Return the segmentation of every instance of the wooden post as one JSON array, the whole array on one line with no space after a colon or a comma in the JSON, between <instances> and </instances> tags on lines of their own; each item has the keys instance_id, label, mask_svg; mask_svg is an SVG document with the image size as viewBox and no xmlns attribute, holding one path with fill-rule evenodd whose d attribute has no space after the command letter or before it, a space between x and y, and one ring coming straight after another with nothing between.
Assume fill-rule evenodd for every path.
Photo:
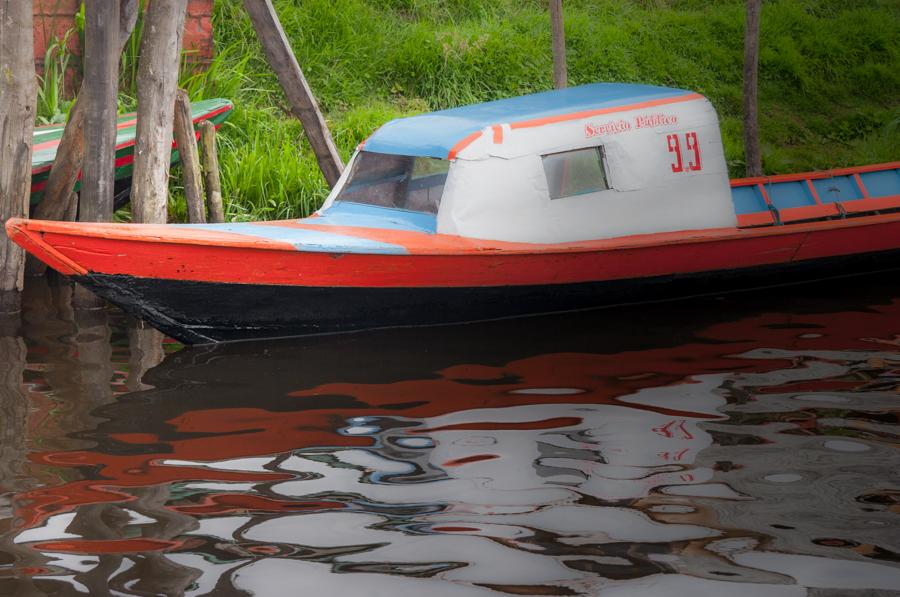
<instances>
[{"instance_id":1,"label":"wooden post","mask_svg":"<svg viewBox=\"0 0 900 597\"><path fill-rule=\"evenodd\" d=\"M52 220L65 219L68 202L84 160L84 127L85 123L84 98L88 95L83 82L72 108L52 166L41 203L36 206L32 215L35 219ZM116 55L117 61L134 28L138 14L138 0L121 0ZM29 270L34 273L42 273L46 267L42 262L33 259L32 263L41 264Z\"/></svg>"},{"instance_id":2,"label":"wooden post","mask_svg":"<svg viewBox=\"0 0 900 597\"><path fill-rule=\"evenodd\" d=\"M171 156L175 99L187 0L152 0L145 16L137 89L138 109L133 180L131 200L133 221L140 223L165 223L167 218L168 180Z\"/></svg>"},{"instance_id":3,"label":"wooden post","mask_svg":"<svg viewBox=\"0 0 900 597\"><path fill-rule=\"evenodd\" d=\"M177 147L180 154L183 174L183 182L189 220L192 223L205 223L206 219L197 142L194 129L189 96L186 91L180 89L176 91L174 122L174 130Z\"/></svg>"},{"instance_id":4,"label":"wooden post","mask_svg":"<svg viewBox=\"0 0 900 597\"><path fill-rule=\"evenodd\" d=\"M553 73L554 87L557 89L564 89L567 85L567 74L566 51L562 0L550 0L550 9L552 33Z\"/></svg>"},{"instance_id":5,"label":"wooden post","mask_svg":"<svg viewBox=\"0 0 900 597\"><path fill-rule=\"evenodd\" d=\"M84 143L85 112L84 107L88 95L83 82L71 110L49 176L42 200L33 210L32 215L33 219L73 221L78 213L78 195L73 192L78 175L83 165L85 152ZM121 0L116 56L117 61L135 26L138 15L138 0ZM26 272L30 275L43 275L47 267L45 263L29 255L27 259Z\"/></svg>"},{"instance_id":6,"label":"wooden post","mask_svg":"<svg viewBox=\"0 0 900 597\"><path fill-rule=\"evenodd\" d=\"M112 220L115 170L116 124L119 56L117 52L120 3L107 0L85 0L85 38L84 61L85 67L84 90L84 154L89 157L84 160L78 210L78 220L88 222L107 222ZM104 300L79 285L75 290L74 301L80 309L99 309L104 307Z\"/></svg>"},{"instance_id":7,"label":"wooden post","mask_svg":"<svg viewBox=\"0 0 900 597\"><path fill-rule=\"evenodd\" d=\"M79 212L79 221L106 222L112 220L115 171L117 98L119 53L117 55L120 4L116 1L100 0L85 0L85 42L84 57L86 102L85 107L84 149L87 156L83 168Z\"/></svg>"},{"instance_id":8,"label":"wooden post","mask_svg":"<svg viewBox=\"0 0 900 597\"><path fill-rule=\"evenodd\" d=\"M320 168L328 184L333 187L343 171L343 164L331 137L330 132L285 34L271 0L244 0L244 6L248 13L270 64L278 78L294 113L302 122L306 135L315 154Z\"/></svg>"},{"instance_id":9,"label":"wooden post","mask_svg":"<svg viewBox=\"0 0 900 597\"><path fill-rule=\"evenodd\" d=\"M67 205L67 201L74 187L78 174L81 170L84 156L84 136L85 112L83 108L85 104L83 87L70 111L69 118L57 150L56 158L52 166L42 200L35 208L32 215L35 219L48 220L63 220ZM40 263L42 272L46 265L34 259L31 263Z\"/></svg>"},{"instance_id":10,"label":"wooden post","mask_svg":"<svg viewBox=\"0 0 900 597\"><path fill-rule=\"evenodd\" d=\"M216 142L216 126L211 122L204 120L199 124L200 138L202 149L203 168L205 177L207 202L209 210L209 220L214 223L223 223L225 220L217 151Z\"/></svg>"},{"instance_id":11,"label":"wooden post","mask_svg":"<svg viewBox=\"0 0 900 597\"><path fill-rule=\"evenodd\" d=\"M31 163L34 125L37 97L34 67L32 2L0 0L0 312L11 313L19 310L21 302L20 294L23 287L25 252L8 238L4 225L9 218L27 216L31 182Z\"/></svg>"},{"instance_id":12,"label":"wooden post","mask_svg":"<svg viewBox=\"0 0 900 597\"><path fill-rule=\"evenodd\" d=\"M761 0L747 0L746 7L746 12L744 58L744 95L743 99L744 117L744 140L746 171L746 177L763 176L760 145L760 135L758 117L758 63L761 8Z\"/></svg>"}]
</instances>

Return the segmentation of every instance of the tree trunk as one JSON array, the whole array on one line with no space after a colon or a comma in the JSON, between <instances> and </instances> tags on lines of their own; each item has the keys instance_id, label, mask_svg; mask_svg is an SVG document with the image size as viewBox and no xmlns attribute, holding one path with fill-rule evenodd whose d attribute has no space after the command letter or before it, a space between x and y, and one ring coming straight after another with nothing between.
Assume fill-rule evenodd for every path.
<instances>
[{"instance_id":1,"label":"tree trunk","mask_svg":"<svg viewBox=\"0 0 900 597\"><path fill-rule=\"evenodd\" d=\"M191 110L190 100L186 91L179 89L176 93L174 123L175 138L181 159L184 191L190 223L206 223L206 218L198 150Z\"/></svg>"},{"instance_id":2,"label":"tree trunk","mask_svg":"<svg viewBox=\"0 0 900 597\"><path fill-rule=\"evenodd\" d=\"M83 98L88 94L83 82L69 115L69 119L57 150L56 158L51 169L42 202L35 208L33 215L34 219L51 220L65 219L68 202L84 160L84 135L85 115ZM135 26L138 14L138 0L121 0L121 7L119 13L119 27L116 48L116 61L120 57L125 45ZM39 271L31 270L35 273L42 273L46 266L41 262L35 262L41 264Z\"/></svg>"},{"instance_id":3,"label":"tree trunk","mask_svg":"<svg viewBox=\"0 0 900 597\"><path fill-rule=\"evenodd\" d=\"M552 32L553 74L554 85L556 89L564 89L567 85L567 74L566 51L562 0L550 0L550 8Z\"/></svg>"},{"instance_id":4,"label":"tree trunk","mask_svg":"<svg viewBox=\"0 0 900 597\"><path fill-rule=\"evenodd\" d=\"M745 30L744 75L744 140L746 171L746 177L763 176L760 145L760 137L758 117L758 71L759 37L761 9L761 0L747 0L747 6Z\"/></svg>"},{"instance_id":5,"label":"tree trunk","mask_svg":"<svg viewBox=\"0 0 900 597\"><path fill-rule=\"evenodd\" d=\"M225 220L216 142L216 130L215 125L208 121L204 121L199 124L206 188L207 201L209 210L210 221L214 223L223 223Z\"/></svg>"},{"instance_id":6,"label":"tree trunk","mask_svg":"<svg viewBox=\"0 0 900 597\"><path fill-rule=\"evenodd\" d=\"M85 73L84 82L87 95L85 105L84 151L89 158L84 162L79 207L79 221L107 222L112 220L115 171L117 98L119 54L115 53L119 46L118 31L120 3L106 0L85 0L85 44L84 55Z\"/></svg>"},{"instance_id":7,"label":"tree trunk","mask_svg":"<svg viewBox=\"0 0 900 597\"><path fill-rule=\"evenodd\" d=\"M273 6L271 0L244 0L244 6L249 14L268 61L278 78L294 113L302 122L306 135L315 154L320 168L328 184L333 187L343 171L343 164L331 137L330 132L309 86L292 50Z\"/></svg>"},{"instance_id":8,"label":"tree trunk","mask_svg":"<svg viewBox=\"0 0 900 597\"><path fill-rule=\"evenodd\" d=\"M175 99L187 0L152 0L145 15L137 91L138 109L133 180L131 200L133 221L140 223L165 223L167 218L168 181L171 159Z\"/></svg>"},{"instance_id":9,"label":"tree trunk","mask_svg":"<svg viewBox=\"0 0 900 597\"><path fill-rule=\"evenodd\" d=\"M0 0L0 312L14 312L19 310L23 285L25 252L8 238L4 225L9 218L27 216L30 192L33 133L37 97L34 68L32 3L19 0Z\"/></svg>"}]
</instances>

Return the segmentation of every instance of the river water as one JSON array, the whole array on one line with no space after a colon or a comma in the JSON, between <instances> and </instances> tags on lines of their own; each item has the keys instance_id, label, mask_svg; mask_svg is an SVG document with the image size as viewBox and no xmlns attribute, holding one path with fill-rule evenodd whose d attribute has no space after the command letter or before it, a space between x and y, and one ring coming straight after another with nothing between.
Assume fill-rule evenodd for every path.
<instances>
[{"instance_id":1,"label":"river water","mask_svg":"<svg viewBox=\"0 0 900 597\"><path fill-rule=\"evenodd\" d=\"M70 287L54 279L30 281L21 319L0 322L0 593L20 595L442 595L761 596L900 596L900 276L886 274L732 295L455 327L385 331L286 341L185 349L115 312L73 310Z\"/></svg>"}]
</instances>

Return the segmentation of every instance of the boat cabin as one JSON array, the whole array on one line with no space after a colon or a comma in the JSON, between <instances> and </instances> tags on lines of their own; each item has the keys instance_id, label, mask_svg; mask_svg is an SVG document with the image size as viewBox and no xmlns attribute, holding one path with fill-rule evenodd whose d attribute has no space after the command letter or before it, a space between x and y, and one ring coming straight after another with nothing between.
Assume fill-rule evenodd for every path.
<instances>
[{"instance_id":1,"label":"boat cabin","mask_svg":"<svg viewBox=\"0 0 900 597\"><path fill-rule=\"evenodd\" d=\"M605 83L577 87L451 109L392 121L377 130L358 150L319 214L332 216L345 211L372 215L371 207L407 212L416 227L433 232L483 239L539 243L571 242L666 231L734 227L737 223L716 112L706 97L689 91L641 85Z\"/></svg>"},{"instance_id":2,"label":"boat cabin","mask_svg":"<svg viewBox=\"0 0 900 597\"><path fill-rule=\"evenodd\" d=\"M717 116L710 102L700 94L684 90L633 84L600 83L461 107L390 121L363 143L318 215L333 223L371 227L385 226L488 240L540 243L576 242L651 233L722 228L776 226L900 211L900 162L834 170L729 181Z\"/></svg>"}]
</instances>

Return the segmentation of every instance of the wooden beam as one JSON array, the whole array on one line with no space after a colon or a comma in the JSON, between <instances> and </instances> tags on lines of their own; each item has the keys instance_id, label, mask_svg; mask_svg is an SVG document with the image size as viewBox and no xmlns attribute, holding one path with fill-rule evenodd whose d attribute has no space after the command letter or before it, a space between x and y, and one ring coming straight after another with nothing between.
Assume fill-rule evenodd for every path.
<instances>
[{"instance_id":1,"label":"wooden beam","mask_svg":"<svg viewBox=\"0 0 900 597\"><path fill-rule=\"evenodd\" d=\"M225 220L216 141L216 129L212 122L204 120L199 125L203 167L205 177L207 201L209 210L209 220L214 223L223 223Z\"/></svg>"},{"instance_id":2,"label":"wooden beam","mask_svg":"<svg viewBox=\"0 0 900 597\"><path fill-rule=\"evenodd\" d=\"M759 38L761 11L761 0L747 0L746 9L744 61L743 77L744 141L745 153L746 177L755 177L763 175L760 142L760 136L758 116L758 70Z\"/></svg>"},{"instance_id":3,"label":"wooden beam","mask_svg":"<svg viewBox=\"0 0 900 597\"><path fill-rule=\"evenodd\" d=\"M168 181L172 146L174 109L187 0L152 0L145 15L137 89L138 107L133 180L131 200L133 221L140 223L165 223L167 218Z\"/></svg>"},{"instance_id":4,"label":"wooden beam","mask_svg":"<svg viewBox=\"0 0 900 597\"><path fill-rule=\"evenodd\" d=\"M79 221L107 222L112 220L115 174L116 128L119 54L117 54L120 5L118 1L100 0L84 0L85 15L84 84L86 94L84 140L84 150L87 157L83 167L79 212Z\"/></svg>"},{"instance_id":5,"label":"wooden beam","mask_svg":"<svg viewBox=\"0 0 900 597\"><path fill-rule=\"evenodd\" d=\"M52 220L65 219L68 202L84 161L84 126L85 122L84 99L87 94L83 82L72 108L52 166L42 200L34 209L32 215L35 219ZM121 0L119 27L116 52L117 60L134 28L138 15L138 0ZM35 267L30 270L34 273L43 272L46 266L43 262L31 260Z\"/></svg>"},{"instance_id":6,"label":"wooden beam","mask_svg":"<svg viewBox=\"0 0 900 597\"><path fill-rule=\"evenodd\" d=\"M186 91L179 89L176 93L175 103L174 126L175 139L181 159L184 191L187 205L188 216L191 223L206 223L206 218L197 141L192 118L190 100Z\"/></svg>"},{"instance_id":7,"label":"wooden beam","mask_svg":"<svg viewBox=\"0 0 900 597\"><path fill-rule=\"evenodd\" d=\"M554 88L558 89L564 89L567 85L567 74L566 51L563 10L562 5L562 0L550 0L549 9L550 7L552 35L553 73Z\"/></svg>"},{"instance_id":8,"label":"wooden beam","mask_svg":"<svg viewBox=\"0 0 900 597\"><path fill-rule=\"evenodd\" d=\"M343 171L343 163L337 151L328 128L306 79L292 50L271 0L244 0L244 5L252 21L269 63L280 81L295 116L301 120L304 130L316 157L320 168L328 184L333 187Z\"/></svg>"},{"instance_id":9,"label":"wooden beam","mask_svg":"<svg viewBox=\"0 0 900 597\"><path fill-rule=\"evenodd\" d=\"M23 287L25 252L8 238L4 225L9 218L27 216L31 182L34 119L36 114L37 91L34 69L32 2L1 0L0 5L0 312L10 313L20 310L20 293Z\"/></svg>"}]
</instances>

